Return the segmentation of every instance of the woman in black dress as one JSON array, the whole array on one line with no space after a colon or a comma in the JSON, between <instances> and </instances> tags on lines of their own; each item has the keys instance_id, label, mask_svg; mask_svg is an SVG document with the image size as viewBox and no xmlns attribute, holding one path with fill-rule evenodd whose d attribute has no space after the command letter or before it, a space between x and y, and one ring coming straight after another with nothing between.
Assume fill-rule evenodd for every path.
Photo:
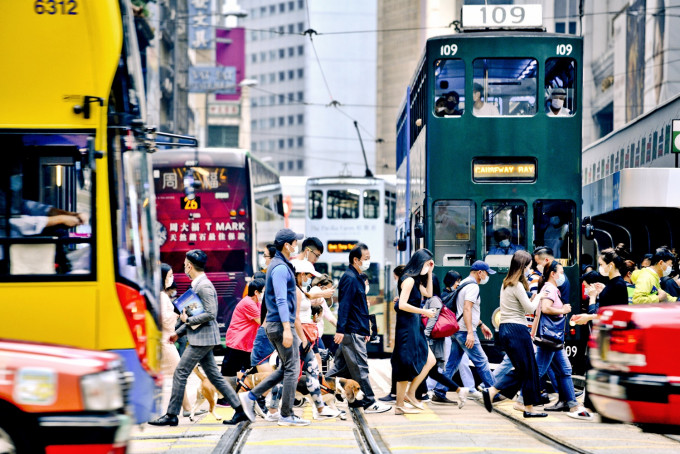
<instances>
[{"instance_id":1,"label":"woman in black dress","mask_svg":"<svg viewBox=\"0 0 680 454\"><path fill-rule=\"evenodd\" d=\"M430 251L426 249L420 249L414 254L406 266L403 273L398 282L399 299L395 304L395 310L397 314L396 325L395 346L391 361L393 377L397 383L397 393L395 414L417 413L424 407L416 398L415 394L418 387L435 363L435 358L429 347L424 332L424 327L421 321L421 315L432 317L436 314L434 309L421 309L422 296L428 298L432 296L432 274L434 266L433 257ZM405 398L415 409L405 407Z\"/></svg>"}]
</instances>

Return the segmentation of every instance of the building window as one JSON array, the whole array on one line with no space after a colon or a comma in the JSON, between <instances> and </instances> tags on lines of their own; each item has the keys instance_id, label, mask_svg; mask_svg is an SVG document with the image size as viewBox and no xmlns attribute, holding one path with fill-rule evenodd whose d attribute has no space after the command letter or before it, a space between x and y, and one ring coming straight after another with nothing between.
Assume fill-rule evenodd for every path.
<instances>
[{"instance_id":1,"label":"building window","mask_svg":"<svg viewBox=\"0 0 680 454\"><path fill-rule=\"evenodd\" d=\"M275 105L275 95L270 95L269 98L269 105Z\"/></svg>"},{"instance_id":2,"label":"building window","mask_svg":"<svg viewBox=\"0 0 680 454\"><path fill-rule=\"evenodd\" d=\"M297 117L297 123L299 124L303 124L304 120L304 115L302 114L298 114Z\"/></svg>"},{"instance_id":3,"label":"building window","mask_svg":"<svg viewBox=\"0 0 680 454\"><path fill-rule=\"evenodd\" d=\"M284 162L279 162L278 164L278 168L280 172L285 170L285 166Z\"/></svg>"},{"instance_id":4,"label":"building window","mask_svg":"<svg viewBox=\"0 0 680 454\"><path fill-rule=\"evenodd\" d=\"M288 148L293 148L294 146L294 140L293 138L289 138L288 140L287 138L287 142Z\"/></svg>"},{"instance_id":5,"label":"building window","mask_svg":"<svg viewBox=\"0 0 680 454\"><path fill-rule=\"evenodd\" d=\"M267 9L267 8L263 6L264 7L260 7L260 15L262 16L266 15Z\"/></svg>"},{"instance_id":6,"label":"building window","mask_svg":"<svg viewBox=\"0 0 680 454\"><path fill-rule=\"evenodd\" d=\"M257 120L251 120L251 129L257 129Z\"/></svg>"},{"instance_id":7,"label":"building window","mask_svg":"<svg viewBox=\"0 0 680 454\"><path fill-rule=\"evenodd\" d=\"M579 0L555 0L554 4L555 18L555 33L561 33L576 34L577 30L578 6Z\"/></svg>"},{"instance_id":8,"label":"building window","mask_svg":"<svg viewBox=\"0 0 680 454\"><path fill-rule=\"evenodd\" d=\"M288 170L291 171L294 169L294 161L288 161Z\"/></svg>"},{"instance_id":9,"label":"building window","mask_svg":"<svg viewBox=\"0 0 680 454\"><path fill-rule=\"evenodd\" d=\"M299 147L303 147L304 142L304 138L302 137L298 137L297 140L297 146Z\"/></svg>"},{"instance_id":10,"label":"building window","mask_svg":"<svg viewBox=\"0 0 680 454\"><path fill-rule=\"evenodd\" d=\"M298 32L301 33L304 31L304 23L300 22L299 24L298 22Z\"/></svg>"},{"instance_id":11,"label":"building window","mask_svg":"<svg viewBox=\"0 0 680 454\"><path fill-rule=\"evenodd\" d=\"M288 9L289 11L293 11L295 7L295 3L293 1L289 1L288 4Z\"/></svg>"},{"instance_id":12,"label":"building window","mask_svg":"<svg viewBox=\"0 0 680 454\"><path fill-rule=\"evenodd\" d=\"M295 54L295 48L293 47L289 47L288 50L288 55L289 57L293 57Z\"/></svg>"},{"instance_id":13,"label":"building window","mask_svg":"<svg viewBox=\"0 0 680 454\"><path fill-rule=\"evenodd\" d=\"M238 147L239 126L222 126L208 125L208 147Z\"/></svg>"},{"instance_id":14,"label":"building window","mask_svg":"<svg viewBox=\"0 0 680 454\"><path fill-rule=\"evenodd\" d=\"M271 14L275 14L276 12L276 5L270 5L269 9L269 13Z\"/></svg>"},{"instance_id":15,"label":"building window","mask_svg":"<svg viewBox=\"0 0 680 454\"><path fill-rule=\"evenodd\" d=\"M278 142L278 148L280 149L284 149L285 147L285 143L284 139L279 139Z\"/></svg>"},{"instance_id":16,"label":"building window","mask_svg":"<svg viewBox=\"0 0 680 454\"><path fill-rule=\"evenodd\" d=\"M275 126L275 118L271 117L273 118L269 118L269 126L270 128L274 128Z\"/></svg>"},{"instance_id":17,"label":"building window","mask_svg":"<svg viewBox=\"0 0 680 454\"><path fill-rule=\"evenodd\" d=\"M285 7L286 7L285 3L280 3L279 6L279 12L281 13L285 12Z\"/></svg>"},{"instance_id":18,"label":"building window","mask_svg":"<svg viewBox=\"0 0 680 454\"><path fill-rule=\"evenodd\" d=\"M283 34L285 33L285 29L283 25L282 25L278 27L278 30L279 34Z\"/></svg>"},{"instance_id":19,"label":"building window","mask_svg":"<svg viewBox=\"0 0 680 454\"><path fill-rule=\"evenodd\" d=\"M295 29L294 24L289 24L288 27L288 33L291 34L295 33Z\"/></svg>"},{"instance_id":20,"label":"building window","mask_svg":"<svg viewBox=\"0 0 680 454\"><path fill-rule=\"evenodd\" d=\"M278 119L278 123L279 127L283 127L285 125L285 121L284 117L279 117Z\"/></svg>"},{"instance_id":21,"label":"building window","mask_svg":"<svg viewBox=\"0 0 680 454\"><path fill-rule=\"evenodd\" d=\"M304 7L304 0L298 0L298 9L304 9L305 5Z\"/></svg>"},{"instance_id":22,"label":"building window","mask_svg":"<svg viewBox=\"0 0 680 454\"><path fill-rule=\"evenodd\" d=\"M257 63L257 54L252 54L251 57L251 62L253 63Z\"/></svg>"},{"instance_id":23,"label":"building window","mask_svg":"<svg viewBox=\"0 0 680 454\"><path fill-rule=\"evenodd\" d=\"M301 160L297 160L297 169L299 170L303 170L304 166L304 161L300 159Z\"/></svg>"},{"instance_id":24,"label":"building window","mask_svg":"<svg viewBox=\"0 0 680 454\"><path fill-rule=\"evenodd\" d=\"M295 77L295 72L293 70L289 70L288 73L288 78L289 80L293 80Z\"/></svg>"},{"instance_id":25,"label":"building window","mask_svg":"<svg viewBox=\"0 0 680 454\"><path fill-rule=\"evenodd\" d=\"M270 73L269 76L269 82L271 83L275 83L276 81L276 74L274 73Z\"/></svg>"},{"instance_id":26,"label":"building window","mask_svg":"<svg viewBox=\"0 0 680 454\"><path fill-rule=\"evenodd\" d=\"M251 145L251 149L254 151L258 150L257 149L257 144L256 142L252 142Z\"/></svg>"},{"instance_id":27,"label":"building window","mask_svg":"<svg viewBox=\"0 0 680 454\"><path fill-rule=\"evenodd\" d=\"M304 97L303 99L303 92L299 91L301 92L297 92L297 100L299 101L303 101Z\"/></svg>"},{"instance_id":28,"label":"building window","mask_svg":"<svg viewBox=\"0 0 680 454\"><path fill-rule=\"evenodd\" d=\"M294 116L290 115L289 117L288 115L288 125L294 125Z\"/></svg>"},{"instance_id":29,"label":"building window","mask_svg":"<svg viewBox=\"0 0 680 454\"><path fill-rule=\"evenodd\" d=\"M276 56L276 51L274 50L270 50L269 53L269 59L271 60L275 60Z\"/></svg>"},{"instance_id":30,"label":"building window","mask_svg":"<svg viewBox=\"0 0 680 454\"><path fill-rule=\"evenodd\" d=\"M279 59L281 59L285 58L285 49L282 48L278 50L278 55Z\"/></svg>"},{"instance_id":31,"label":"building window","mask_svg":"<svg viewBox=\"0 0 680 454\"><path fill-rule=\"evenodd\" d=\"M301 79L304 77L304 70L305 69L301 68L297 70L297 76L300 80Z\"/></svg>"},{"instance_id":32,"label":"building window","mask_svg":"<svg viewBox=\"0 0 680 454\"><path fill-rule=\"evenodd\" d=\"M266 61L266 52L261 52L260 55L260 61L262 62Z\"/></svg>"},{"instance_id":33,"label":"building window","mask_svg":"<svg viewBox=\"0 0 680 454\"><path fill-rule=\"evenodd\" d=\"M285 95L283 94L279 94L278 96L279 100L279 104L284 104L285 102Z\"/></svg>"},{"instance_id":34,"label":"building window","mask_svg":"<svg viewBox=\"0 0 680 454\"><path fill-rule=\"evenodd\" d=\"M304 47L305 46L302 45L298 46L298 48L297 52L299 56L304 55Z\"/></svg>"},{"instance_id":35,"label":"building window","mask_svg":"<svg viewBox=\"0 0 680 454\"><path fill-rule=\"evenodd\" d=\"M285 72L281 71L280 73L279 71L279 81L284 81L285 79Z\"/></svg>"}]
</instances>

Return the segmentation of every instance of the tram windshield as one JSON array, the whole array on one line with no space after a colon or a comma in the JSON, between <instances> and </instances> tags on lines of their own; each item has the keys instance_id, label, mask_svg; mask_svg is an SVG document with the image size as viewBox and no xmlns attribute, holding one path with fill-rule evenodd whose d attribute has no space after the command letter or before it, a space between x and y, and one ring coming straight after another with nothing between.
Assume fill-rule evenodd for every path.
<instances>
[{"instance_id":1,"label":"tram windshield","mask_svg":"<svg viewBox=\"0 0 680 454\"><path fill-rule=\"evenodd\" d=\"M575 264L576 260L576 245L575 236L578 232L575 231L575 218L576 208L573 201L565 200L538 200L533 204L534 212L534 225L535 233L534 246L549 246L553 251L554 257L564 265L569 266Z\"/></svg>"},{"instance_id":2,"label":"tram windshield","mask_svg":"<svg viewBox=\"0 0 680 454\"><path fill-rule=\"evenodd\" d=\"M434 206L435 260L435 265L452 266L465 266L468 255L474 255L475 233L475 212L476 208L475 203L469 200L443 200L435 202Z\"/></svg>"},{"instance_id":3,"label":"tram windshield","mask_svg":"<svg viewBox=\"0 0 680 454\"><path fill-rule=\"evenodd\" d=\"M485 254L485 260L492 266L509 267L512 255L519 250L526 250L527 245L526 230L526 218L527 208L525 203L521 201L487 201L482 205L484 234L483 238L484 242L483 247Z\"/></svg>"},{"instance_id":4,"label":"tram windshield","mask_svg":"<svg viewBox=\"0 0 680 454\"><path fill-rule=\"evenodd\" d=\"M355 219L359 218L360 191L357 189L347 189L343 190L327 190L327 218L332 219Z\"/></svg>"},{"instance_id":5,"label":"tram windshield","mask_svg":"<svg viewBox=\"0 0 680 454\"><path fill-rule=\"evenodd\" d=\"M530 116L536 114L537 84L537 60L528 58L482 58L473 60L473 94L475 102L473 114L477 116Z\"/></svg>"}]
</instances>

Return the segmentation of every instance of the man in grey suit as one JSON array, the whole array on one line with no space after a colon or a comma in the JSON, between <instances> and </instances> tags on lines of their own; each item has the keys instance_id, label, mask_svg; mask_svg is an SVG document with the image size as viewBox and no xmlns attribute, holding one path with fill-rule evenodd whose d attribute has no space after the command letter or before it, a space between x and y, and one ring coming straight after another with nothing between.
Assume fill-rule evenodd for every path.
<instances>
[{"instance_id":1,"label":"man in grey suit","mask_svg":"<svg viewBox=\"0 0 680 454\"><path fill-rule=\"evenodd\" d=\"M191 285L193 290L202 302L205 312L189 317L185 311L179 316L183 323L170 338L169 342L175 342L180 336L187 335L188 345L179 362L173 376L173 383L171 396L166 414L148 424L160 426L178 426L178 416L182 403L187 379L197 364L201 365L209 380L229 402L236 412L230 421L223 421L227 424L234 424L248 419L235 392L222 376L218 368L212 351L214 347L220 343L219 329L216 321L217 307L217 294L215 288L204 272L207 256L203 251L197 249L187 252L184 264L184 271L187 276L192 279Z\"/></svg>"}]
</instances>

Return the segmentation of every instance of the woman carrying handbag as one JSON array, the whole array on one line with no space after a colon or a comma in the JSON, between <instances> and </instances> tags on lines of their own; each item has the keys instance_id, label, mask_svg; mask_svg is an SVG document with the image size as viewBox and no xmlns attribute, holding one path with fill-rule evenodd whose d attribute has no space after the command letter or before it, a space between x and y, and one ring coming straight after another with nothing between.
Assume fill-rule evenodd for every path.
<instances>
[{"instance_id":1,"label":"woman carrying handbag","mask_svg":"<svg viewBox=\"0 0 680 454\"><path fill-rule=\"evenodd\" d=\"M539 287L538 297L540 301L538 315L538 321L534 323L535 329L534 342L537 346L536 353L536 360L539 371L539 378L543 377L552 363L555 373L558 387L565 397L567 402L560 402L551 408L552 411L568 411L568 416L577 419L589 420L593 419L592 415L576 400L573 382L571 374L572 370L571 365L564 349L564 331L566 323L566 314L571 313L571 305L562 303L558 287L564 283L565 277L562 265L553 260L549 265L545 267Z\"/></svg>"}]
</instances>

